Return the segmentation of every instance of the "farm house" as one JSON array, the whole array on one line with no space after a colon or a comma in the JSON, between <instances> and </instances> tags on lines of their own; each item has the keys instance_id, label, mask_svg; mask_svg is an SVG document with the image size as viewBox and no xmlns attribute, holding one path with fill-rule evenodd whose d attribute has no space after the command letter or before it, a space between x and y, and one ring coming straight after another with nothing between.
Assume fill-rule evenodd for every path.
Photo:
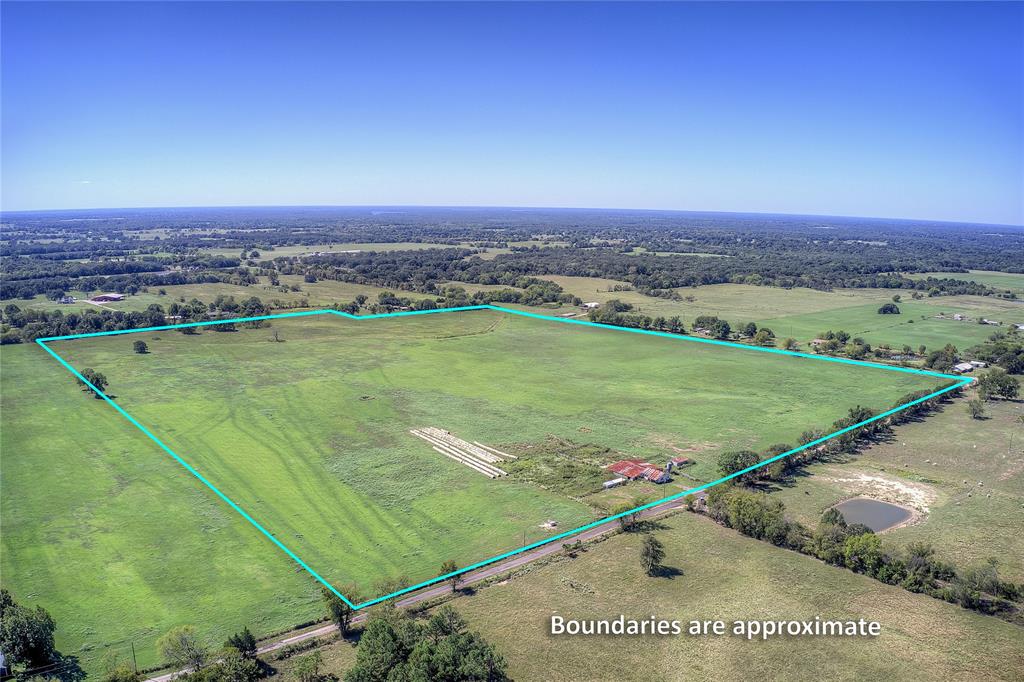
<instances>
[{"instance_id":1,"label":"farm house","mask_svg":"<svg viewBox=\"0 0 1024 682\"><path fill-rule=\"evenodd\" d=\"M630 481L641 480L645 480L657 484L667 483L671 480L667 471L659 468L648 462L636 459L637 460L621 460L608 465L606 468L611 471Z\"/></svg>"}]
</instances>

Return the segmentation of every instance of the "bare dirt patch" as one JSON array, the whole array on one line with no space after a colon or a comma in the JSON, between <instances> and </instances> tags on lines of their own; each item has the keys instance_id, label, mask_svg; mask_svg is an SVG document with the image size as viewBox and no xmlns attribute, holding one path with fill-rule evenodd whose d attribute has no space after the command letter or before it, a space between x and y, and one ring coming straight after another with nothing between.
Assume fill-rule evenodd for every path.
<instances>
[{"instance_id":1,"label":"bare dirt patch","mask_svg":"<svg viewBox=\"0 0 1024 682\"><path fill-rule=\"evenodd\" d=\"M912 482L874 473L852 472L831 469L820 475L820 479L834 484L850 496L844 499L855 497L865 497L878 500L906 508L913 513L912 518L896 527L918 524L929 512L931 507L937 500L938 494L934 488L922 483Z\"/></svg>"}]
</instances>

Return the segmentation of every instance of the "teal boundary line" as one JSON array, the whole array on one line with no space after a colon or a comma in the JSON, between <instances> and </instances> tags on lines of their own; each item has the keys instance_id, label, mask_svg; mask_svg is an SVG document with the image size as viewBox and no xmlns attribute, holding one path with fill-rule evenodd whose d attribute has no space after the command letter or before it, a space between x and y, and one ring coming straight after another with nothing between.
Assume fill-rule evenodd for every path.
<instances>
[{"instance_id":1,"label":"teal boundary line","mask_svg":"<svg viewBox=\"0 0 1024 682\"><path fill-rule=\"evenodd\" d=\"M316 580L350 607L357 610L406 594L525 552L612 522L624 517L697 493L735 478L931 399L964 387L973 382L973 378L871 362L748 345L725 341L658 331L616 326L571 318L556 317L488 304L437 309L394 312L359 316L331 309L324 309L240 318L38 338L35 342L73 375L105 401L253 526ZM358 604L353 603L243 509L113 400L89 381L49 346L49 342L227 324L331 314L353 320L366 320L467 311L489 310L531 318L630 333L635 333L746 350L902 372L953 380L952 384L919 398L718 479L495 556L454 571Z\"/></svg>"}]
</instances>

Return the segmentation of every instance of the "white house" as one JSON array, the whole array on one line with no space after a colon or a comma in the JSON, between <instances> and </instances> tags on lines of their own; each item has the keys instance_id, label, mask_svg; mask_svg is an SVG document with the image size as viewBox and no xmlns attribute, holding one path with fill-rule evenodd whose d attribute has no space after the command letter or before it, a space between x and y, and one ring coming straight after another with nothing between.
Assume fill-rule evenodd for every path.
<instances>
[{"instance_id":1,"label":"white house","mask_svg":"<svg viewBox=\"0 0 1024 682\"><path fill-rule=\"evenodd\" d=\"M964 362L954 365L953 370L958 373L968 373L973 371L975 366L968 362Z\"/></svg>"}]
</instances>

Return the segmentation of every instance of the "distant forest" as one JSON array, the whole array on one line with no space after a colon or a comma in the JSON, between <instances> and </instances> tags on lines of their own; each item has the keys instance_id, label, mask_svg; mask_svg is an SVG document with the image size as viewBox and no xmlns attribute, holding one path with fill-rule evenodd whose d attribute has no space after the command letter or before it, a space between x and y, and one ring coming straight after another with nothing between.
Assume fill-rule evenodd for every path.
<instances>
[{"instance_id":1,"label":"distant forest","mask_svg":"<svg viewBox=\"0 0 1024 682\"><path fill-rule=\"evenodd\" d=\"M199 209L5 213L0 248L0 300L15 299L71 290L133 292L143 287L217 281L245 284L271 271L433 293L446 281L512 286L536 275L573 275L617 279L651 296L671 296L675 287L731 282L782 287L878 287L918 291L927 295L970 294L1010 297L1014 295L952 275L942 279L909 279L905 274L936 271L956 273L974 269L1024 273L1024 228L842 218L665 212L531 209L210 208ZM272 258L275 250L285 246L390 242L436 243L436 249ZM238 255L209 256L208 249L237 250ZM489 260L481 257L482 249L506 250Z\"/></svg>"}]
</instances>

